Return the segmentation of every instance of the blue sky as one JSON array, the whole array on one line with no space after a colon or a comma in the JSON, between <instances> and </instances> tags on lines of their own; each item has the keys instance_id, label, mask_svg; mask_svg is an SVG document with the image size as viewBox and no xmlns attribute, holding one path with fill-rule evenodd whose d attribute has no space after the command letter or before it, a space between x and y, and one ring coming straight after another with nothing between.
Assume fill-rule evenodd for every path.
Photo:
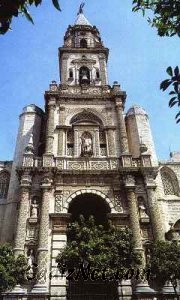
<instances>
[{"instance_id":1,"label":"blue sky","mask_svg":"<svg viewBox=\"0 0 180 300\"><path fill-rule=\"evenodd\" d=\"M159 159L167 159L169 155L169 148L173 151L180 150L179 134L180 126L176 124L174 118L177 108L168 109L168 94L159 91L159 83L166 78L165 69L170 65L174 67L179 64L180 43L177 37L167 38L161 38L157 36L156 30L150 27L140 13L132 13L132 0L100 0L86 0L85 13L91 24L96 25L100 31L102 39L110 51L108 66L110 85L116 80L121 84L121 89L127 91L126 110L133 104L138 104L144 107L149 116L157 152ZM51 0L43 0L41 7L31 9L35 24L34 26L24 18L20 17L14 20L12 26L13 30L0 37L0 131L0 160L11 160L13 157L18 127L18 117L25 105L34 103L42 108L44 107L44 91L48 89L49 83L53 80L59 81L58 56L58 47L62 45L65 31L68 25L74 23L79 5L81 1L77 0L60 0L62 10L61 14L51 5Z\"/></svg>"}]
</instances>

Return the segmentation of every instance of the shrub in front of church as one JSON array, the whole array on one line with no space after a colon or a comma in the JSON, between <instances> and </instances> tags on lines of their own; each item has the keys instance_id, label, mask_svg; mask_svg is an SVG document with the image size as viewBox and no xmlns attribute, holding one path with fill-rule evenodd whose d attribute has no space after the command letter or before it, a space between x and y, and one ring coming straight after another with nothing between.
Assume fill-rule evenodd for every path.
<instances>
[{"instance_id":1,"label":"shrub in front of church","mask_svg":"<svg viewBox=\"0 0 180 300\"><path fill-rule=\"evenodd\" d=\"M86 280L100 280L98 279L107 280L122 280L124 276L128 274L129 270L136 269L141 266L141 255L135 250L131 232L128 228L120 229L109 224L107 228L96 224L94 219L92 216L86 221L81 215L79 222L74 222L69 226L67 234L67 244L60 252L56 260L58 264L58 267L62 275L70 273L68 279L73 280L85 279Z\"/></svg>"},{"instance_id":2,"label":"shrub in front of church","mask_svg":"<svg viewBox=\"0 0 180 300\"><path fill-rule=\"evenodd\" d=\"M0 295L4 292L12 290L17 284L21 284L25 282L26 274L28 268L26 256L20 255L17 257L14 256L14 254L13 250L11 246L7 244L4 244L0 246Z\"/></svg>"}]
</instances>

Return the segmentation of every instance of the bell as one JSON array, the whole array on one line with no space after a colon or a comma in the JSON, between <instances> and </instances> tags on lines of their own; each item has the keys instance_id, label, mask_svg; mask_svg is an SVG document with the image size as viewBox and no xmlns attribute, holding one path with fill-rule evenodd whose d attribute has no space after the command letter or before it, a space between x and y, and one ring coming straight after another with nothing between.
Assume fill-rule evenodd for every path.
<instances>
[{"instance_id":1,"label":"bell","mask_svg":"<svg viewBox=\"0 0 180 300\"><path fill-rule=\"evenodd\" d=\"M89 80L86 74L85 74L82 76L81 83L88 83L89 81Z\"/></svg>"}]
</instances>

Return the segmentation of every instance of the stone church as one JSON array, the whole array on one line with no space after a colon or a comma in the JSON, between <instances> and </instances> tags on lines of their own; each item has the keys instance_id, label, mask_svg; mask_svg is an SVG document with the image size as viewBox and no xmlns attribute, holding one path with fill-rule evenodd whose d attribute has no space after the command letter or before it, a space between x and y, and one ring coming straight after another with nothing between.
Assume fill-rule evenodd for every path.
<instances>
[{"instance_id":1,"label":"stone church","mask_svg":"<svg viewBox=\"0 0 180 300\"><path fill-rule=\"evenodd\" d=\"M64 44L59 49L59 60L60 82L52 81L47 92L45 90L45 111L33 104L26 106L20 116L19 127L15 152L13 161L0 161L0 239L2 243L9 242L13 244L16 255L23 254L27 256L32 272L34 263L38 265L37 276L25 286L16 286L14 290L4 296L3 299L66 300L80 300L131 299L135 296L148 299L158 297L157 291L146 282L140 282L135 286L128 280L121 282L118 288L118 296L113 298L112 294L105 287L93 290L87 293L83 288L72 291L65 277L60 276L57 271L56 258L60 250L66 243L66 229L68 224L77 219L80 214L88 215L93 214L100 224L110 219L114 225L122 227L129 226L132 230L136 248L143 253L145 257L150 241L159 239L180 240L180 153L176 152L172 153L170 159L165 162L158 161L147 113L143 108L137 105L125 110L126 92L122 90L116 80L111 87L108 83L107 65L109 50L104 46L98 29L89 22L85 16L81 5L74 25L68 27L64 37ZM162 294L172 294L172 287L167 285L162 290Z\"/></svg>"}]
</instances>

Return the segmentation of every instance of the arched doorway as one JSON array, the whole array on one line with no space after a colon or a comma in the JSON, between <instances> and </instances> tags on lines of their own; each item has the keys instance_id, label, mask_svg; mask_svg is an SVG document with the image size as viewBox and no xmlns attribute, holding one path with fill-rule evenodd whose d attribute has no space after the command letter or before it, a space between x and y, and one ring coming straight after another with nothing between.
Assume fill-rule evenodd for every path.
<instances>
[{"instance_id":1,"label":"arched doorway","mask_svg":"<svg viewBox=\"0 0 180 300\"><path fill-rule=\"evenodd\" d=\"M108 226L108 219L107 214L111 212L109 204L100 196L96 194L86 193L76 196L71 202L68 211L71 215L71 222L79 221L79 216L83 215L86 221L91 215L94 217L96 225L103 225L104 227ZM114 300L118 299L117 284L113 282L109 282L101 280L83 280L82 278L75 281L68 281L68 299L71 300Z\"/></svg>"},{"instance_id":2,"label":"arched doorway","mask_svg":"<svg viewBox=\"0 0 180 300\"><path fill-rule=\"evenodd\" d=\"M71 215L71 222L77 221L80 215L83 215L87 220L91 215L94 216L94 217L96 224L100 224L106 226L108 221L107 216L107 214L111 212L109 205L101 196L94 194L89 193L85 193L75 197L70 203L68 213L72 214Z\"/></svg>"}]
</instances>

